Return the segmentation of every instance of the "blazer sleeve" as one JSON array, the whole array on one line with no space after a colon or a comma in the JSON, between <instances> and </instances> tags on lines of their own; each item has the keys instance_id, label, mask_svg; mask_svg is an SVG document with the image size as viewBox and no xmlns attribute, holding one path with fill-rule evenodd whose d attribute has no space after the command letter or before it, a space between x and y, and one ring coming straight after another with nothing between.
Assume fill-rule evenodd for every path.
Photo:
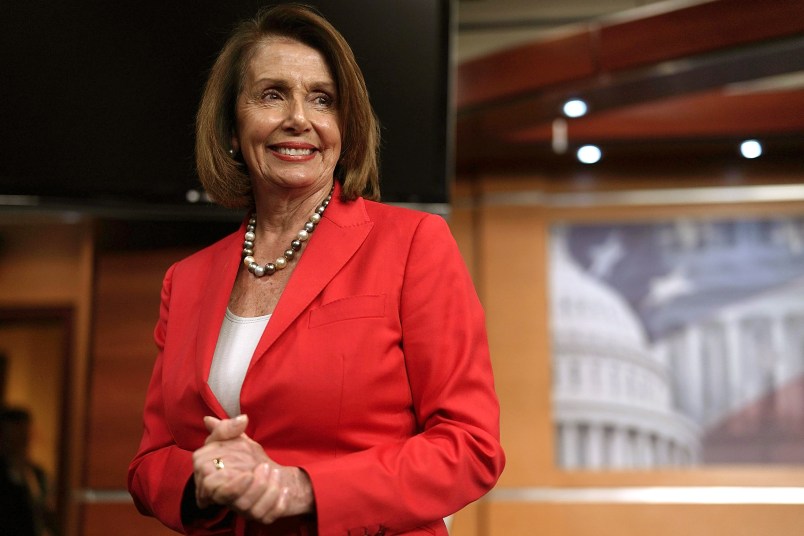
<instances>
[{"instance_id":1,"label":"blazer sleeve","mask_svg":"<svg viewBox=\"0 0 804 536\"><path fill-rule=\"evenodd\" d=\"M440 216L427 215L419 222L409 248L400 303L403 349L419 433L412 437L380 445L333 460L315 462L302 466L312 480L315 496L320 536L406 530L427 524L453 513L484 494L495 484L504 466L504 456L499 439L499 405L494 388L483 310L465 265L446 223Z\"/></svg>"},{"instance_id":2,"label":"blazer sleeve","mask_svg":"<svg viewBox=\"0 0 804 536\"><path fill-rule=\"evenodd\" d=\"M158 353L146 397L144 412L144 431L138 451L130 465L128 473L128 487L137 508L142 514L153 516L172 529L184 534L206 535L230 534L234 515L221 508L213 508L201 512L196 508L192 478L193 470L192 451L180 447L175 443L165 415L162 382L162 373L165 356L165 346L173 275L175 271L175 265L168 270L163 281L159 320L154 332Z\"/></svg>"}]
</instances>

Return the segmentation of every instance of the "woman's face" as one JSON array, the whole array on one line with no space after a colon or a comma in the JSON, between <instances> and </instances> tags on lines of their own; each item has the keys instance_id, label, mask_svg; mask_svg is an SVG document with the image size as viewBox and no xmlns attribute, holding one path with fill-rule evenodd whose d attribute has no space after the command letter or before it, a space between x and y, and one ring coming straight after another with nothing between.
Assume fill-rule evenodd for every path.
<instances>
[{"instance_id":1,"label":"woman's face","mask_svg":"<svg viewBox=\"0 0 804 536\"><path fill-rule=\"evenodd\" d=\"M341 138L336 86L324 57L316 50L297 41L286 38L270 38L257 48L244 76L243 88L237 100L236 111L237 126L232 141L233 149L241 152L256 191L263 187L293 189L324 188L331 184L341 149Z\"/></svg>"}]
</instances>

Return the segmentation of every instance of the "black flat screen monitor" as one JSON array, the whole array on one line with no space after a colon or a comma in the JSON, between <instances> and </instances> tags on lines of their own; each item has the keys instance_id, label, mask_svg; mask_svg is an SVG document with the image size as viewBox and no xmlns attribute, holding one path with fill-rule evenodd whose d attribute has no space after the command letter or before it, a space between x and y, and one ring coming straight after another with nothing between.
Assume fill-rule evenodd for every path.
<instances>
[{"instance_id":1,"label":"black flat screen monitor","mask_svg":"<svg viewBox=\"0 0 804 536\"><path fill-rule=\"evenodd\" d=\"M114 206L136 211L188 206L187 191L201 189L193 168L194 118L206 74L235 21L252 16L260 6L272 2L203 0L179 2L131 0L62 2L28 0L6 4L0 17L0 203L31 202L43 205ZM345 36L353 48L367 80L371 99L382 126L381 183L384 201L395 203L447 203L452 161L450 98L450 34L452 10L449 0L321 0L313 3Z\"/></svg>"}]
</instances>

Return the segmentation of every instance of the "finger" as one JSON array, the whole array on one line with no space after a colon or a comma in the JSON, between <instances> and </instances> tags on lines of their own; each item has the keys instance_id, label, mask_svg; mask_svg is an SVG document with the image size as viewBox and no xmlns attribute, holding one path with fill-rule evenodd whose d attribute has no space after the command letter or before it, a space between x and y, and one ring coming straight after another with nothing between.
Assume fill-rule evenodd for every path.
<instances>
[{"instance_id":1,"label":"finger","mask_svg":"<svg viewBox=\"0 0 804 536\"><path fill-rule=\"evenodd\" d=\"M269 473L266 472L261 465L252 472L253 478L248 489L241 494L231 505L233 509L249 518L253 518L250 511L267 490L270 482L268 477Z\"/></svg>"},{"instance_id":2,"label":"finger","mask_svg":"<svg viewBox=\"0 0 804 536\"><path fill-rule=\"evenodd\" d=\"M241 479L250 480L250 473L225 471L221 470L212 473L202 478L198 483L196 490L197 500L221 504L225 504L235 499L235 494L248 488L248 482L240 482Z\"/></svg>"},{"instance_id":3,"label":"finger","mask_svg":"<svg viewBox=\"0 0 804 536\"><path fill-rule=\"evenodd\" d=\"M262 471L267 481L266 491L261 495L248 512L250 518L260 521L267 524L276 520L279 516L276 512L277 503L282 493L282 489L280 485L280 473L277 467L272 468L269 464L263 464L255 471Z\"/></svg>"},{"instance_id":4,"label":"finger","mask_svg":"<svg viewBox=\"0 0 804 536\"><path fill-rule=\"evenodd\" d=\"M216 443L212 445L206 446L194 452L192 457L194 473L202 477L208 476L214 472L226 469L230 471L247 469L247 462L242 454L236 450L227 448Z\"/></svg>"},{"instance_id":5,"label":"finger","mask_svg":"<svg viewBox=\"0 0 804 536\"><path fill-rule=\"evenodd\" d=\"M232 419L224 419L216 424L210 433L210 437L212 437L218 441L223 441L229 439L234 439L244 433L248 424L248 416L244 415L239 415Z\"/></svg>"},{"instance_id":6,"label":"finger","mask_svg":"<svg viewBox=\"0 0 804 536\"><path fill-rule=\"evenodd\" d=\"M239 472L245 471L250 472L260 464L270 460L262 449L256 450L246 445L237 444L232 442L213 442L194 452L192 457L193 465L193 471L203 476L208 475L216 471ZM214 462L219 459L219 463Z\"/></svg>"},{"instance_id":7,"label":"finger","mask_svg":"<svg viewBox=\"0 0 804 536\"><path fill-rule=\"evenodd\" d=\"M203 419L204 424L208 432L212 432L217 424L221 422L221 420L215 417L211 416L205 416Z\"/></svg>"},{"instance_id":8,"label":"finger","mask_svg":"<svg viewBox=\"0 0 804 536\"><path fill-rule=\"evenodd\" d=\"M211 505L211 503L208 499L203 489L203 478L197 473L194 474L195 492L195 497L196 503L199 508L203 509Z\"/></svg>"},{"instance_id":9,"label":"finger","mask_svg":"<svg viewBox=\"0 0 804 536\"><path fill-rule=\"evenodd\" d=\"M245 471L224 465L219 469L215 466L215 460L206 460L200 467L196 467L194 471L194 480L196 488L196 501L199 506L208 505L212 502L220 502L226 500L226 495L230 493L238 493L240 490L233 487L225 488L228 483L244 475L248 476L251 471ZM219 494L215 497L216 492Z\"/></svg>"},{"instance_id":10,"label":"finger","mask_svg":"<svg viewBox=\"0 0 804 536\"><path fill-rule=\"evenodd\" d=\"M285 515L288 508L290 492L290 488L284 487L280 489L277 500L276 500L273 508L266 514L263 517L260 521L265 524L271 524L279 518Z\"/></svg>"},{"instance_id":11,"label":"finger","mask_svg":"<svg viewBox=\"0 0 804 536\"><path fill-rule=\"evenodd\" d=\"M196 493L196 504L198 508L203 510L212 505L212 502L200 497L198 493Z\"/></svg>"},{"instance_id":12,"label":"finger","mask_svg":"<svg viewBox=\"0 0 804 536\"><path fill-rule=\"evenodd\" d=\"M229 476L222 482L214 487L211 494L211 499L216 503L223 505L229 505L236 501L240 496L248 490L254 478L251 472L237 474L233 476Z\"/></svg>"},{"instance_id":13,"label":"finger","mask_svg":"<svg viewBox=\"0 0 804 536\"><path fill-rule=\"evenodd\" d=\"M204 443L209 443L213 441L223 441L237 438L244 433L248 423L248 417L245 415L240 415L232 419L223 419L216 423Z\"/></svg>"},{"instance_id":14,"label":"finger","mask_svg":"<svg viewBox=\"0 0 804 536\"><path fill-rule=\"evenodd\" d=\"M209 496L208 483L206 483L206 477L195 473L195 492L196 504L201 508L205 508L211 505L212 502Z\"/></svg>"}]
</instances>

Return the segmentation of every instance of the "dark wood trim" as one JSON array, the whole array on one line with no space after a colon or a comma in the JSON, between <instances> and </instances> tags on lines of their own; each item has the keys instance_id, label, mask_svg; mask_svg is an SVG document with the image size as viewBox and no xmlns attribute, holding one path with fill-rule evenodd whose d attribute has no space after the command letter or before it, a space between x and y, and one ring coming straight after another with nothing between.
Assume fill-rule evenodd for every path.
<instances>
[{"instance_id":1,"label":"dark wood trim","mask_svg":"<svg viewBox=\"0 0 804 536\"><path fill-rule=\"evenodd\" d=\"M457 76L457 107L462 112L489 105L502 103L529 93L540 91L558 84L594 78L603 79L622 71L642 68L664 62L719 52L797 35L804 32L804 3L797 0L715 0L640 18L579 27L567 34L524 45L465 62L459 66Z\"/></svg>"},{"instance_id":2,"label":"dark wood trim","mask_svg":"<svg viewBox=\"0 0 804 536\"><path fill-rule=\"evenodd\" d=\"M551 85L594 76L595 70L590 33L579 33L559 37L509 50L462 64L457 71L457 105L459 110L465 110L493 102L510 99Z\"/></svg>"},{"instance_id":3,"label":"dark wood trim","mask_svg":"<svg viewBox=\"0 0 804 536\"><path fill-rule=\"evenodd\" d=\"M599 63L602 72L617 71L710 52L792 35L804 31L804 3L799 0L719 0L708 2L703 2L653 16L618 23L602 25L599 29Z\"/></svg>"}]
</instances>

